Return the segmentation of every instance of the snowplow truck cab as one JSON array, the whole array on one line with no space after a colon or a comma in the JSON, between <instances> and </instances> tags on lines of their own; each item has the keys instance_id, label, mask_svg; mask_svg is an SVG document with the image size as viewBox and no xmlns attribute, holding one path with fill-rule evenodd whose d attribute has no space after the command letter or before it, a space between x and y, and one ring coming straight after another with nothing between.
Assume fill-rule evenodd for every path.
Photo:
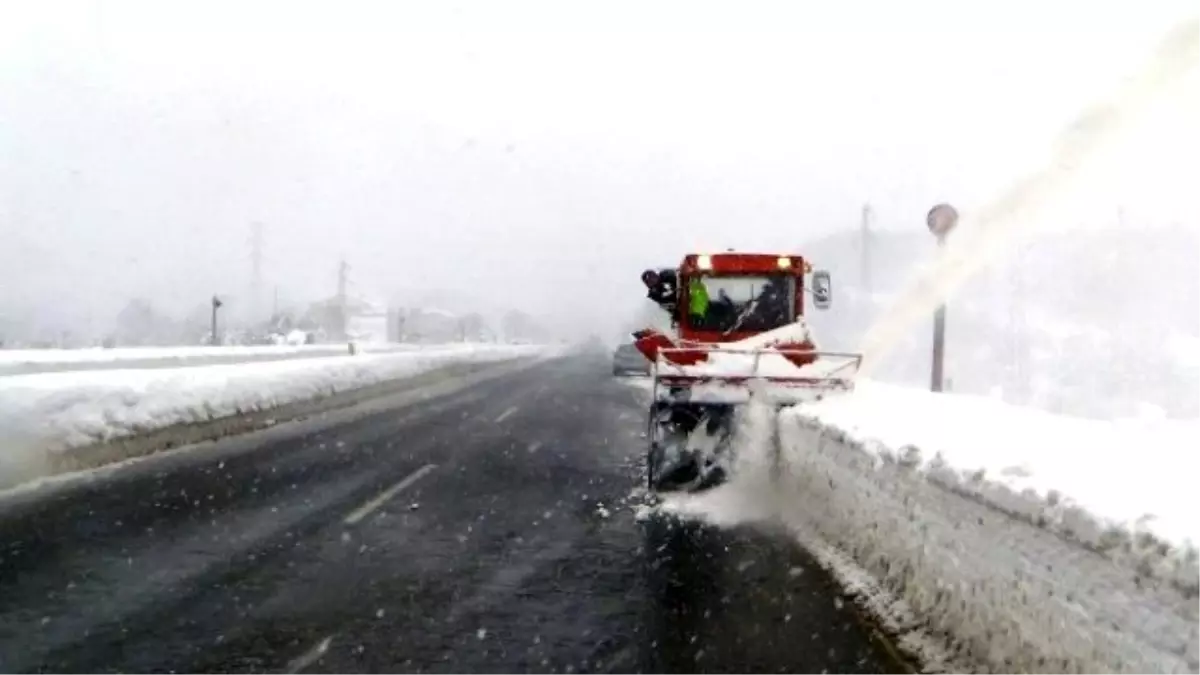
<instances>
[{"instance_id":1,"label":"snowplow truck cab","mask_svg":"<svg viewBox=\"0 0 1200 675\"><path fill-rule=\"evenodd\" d=\"M831 304L831 284L828 272L815 271L801 255L726 253L686 255L678 267L644 271L641 276L649 298L670 315L674 336L651 329L634 332L637 349L651 362L653 395L648 424L650 443L647 465L647 485L652 490L698 490L721 483L729 471L733 418L739 406L749 401L753 382L762 381L773 405L784 405L822 397L832 391L847 390L862 358L858 355L817 351L803 314L809 305L826 309Z\"/></svg>"}]
</instances>

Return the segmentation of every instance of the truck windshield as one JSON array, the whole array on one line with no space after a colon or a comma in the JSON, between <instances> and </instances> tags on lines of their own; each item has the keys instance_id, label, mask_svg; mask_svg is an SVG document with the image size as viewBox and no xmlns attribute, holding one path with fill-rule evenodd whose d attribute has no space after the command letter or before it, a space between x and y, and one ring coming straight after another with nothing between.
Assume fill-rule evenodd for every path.
<instances>
[{"instance_id":1,"label":"truck windshield","mask_svg":"<svg viewBox=\"0 0 1200 675\"><path fill-rule=\"evenodd\" d=\"M762 332L780 327L793 321L795 284L795 279L788 275L761 275L757 276L707 276L691 278L688 283L688 321L692 329L728 332Z\"/></svg>"}]
</instances>

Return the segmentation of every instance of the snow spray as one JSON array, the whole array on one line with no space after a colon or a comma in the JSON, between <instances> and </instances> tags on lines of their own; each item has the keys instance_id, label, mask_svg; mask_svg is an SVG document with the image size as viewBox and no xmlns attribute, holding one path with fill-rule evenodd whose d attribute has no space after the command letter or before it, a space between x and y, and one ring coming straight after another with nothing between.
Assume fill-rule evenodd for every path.
<instances>
[{"instance_id":1,"label":"snow spray","mask_svg":"<svg viewBox=\"0 0 1200 675\"><path fill-rule=\"evenodd\" d=\"M759 381L749 382L750 396L748 403L735 412L734 435L732 439L733 457L732 475L735 482L752 484L753 487L764 487L770 483L772 469L778 459L775 455L777 448L775 434L776 415L772 399L767 387Z\"/></svg>"},{"instance_id":2,"label":"snow spray","mask_svg":"<svg viewBox=\"0 0 1200 675\"><path fill-rule=\"evenodd\" d=\"M859 349L865 356L859 374L866 374L911 327L926 318L976 272L1001 258L1010 249L1034 236L1048 221L1036 217L1069 188L1081 169L1112 141L1195 69L1200 39L1200 19L1191 18L1169 32L1145 67L1122 85L1111 98L1088 107L1060 136L1048 166L1016 182L973 216L964 213L958 228L947 240L935 263L915 278L897 300L868 330Z\"/></svg>"},{"instance_id":3,"label":"snow spray","mask_svg":"<svg viewBox=\"0 0 1200 675\"><path fill-rule=\"evenodd\" d=\"M688 518L695 518L718 527L730 527L747 524L768 522L778 517L779 509L776 486L772 476L776 464L777 440L775 436L777 417L770 393L760 382L750 382L750 400L735 412L733 437L731 443L732 456L726 466L729 476L729 482L698 493L666 493L658 508L660 512Z\"/></svg>"}]
</instances>

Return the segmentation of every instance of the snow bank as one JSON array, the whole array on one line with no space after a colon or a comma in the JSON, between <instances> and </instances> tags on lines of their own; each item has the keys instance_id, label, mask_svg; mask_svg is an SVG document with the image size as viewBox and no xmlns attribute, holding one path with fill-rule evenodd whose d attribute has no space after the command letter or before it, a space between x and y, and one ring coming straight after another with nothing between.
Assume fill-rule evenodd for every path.
<instances>
[{"instance_id":1,"label":"snow bank","mask_svg":"<svg viewBox=\"0 0 1200 675\"><path fill-rule=\"evenodd\" d=\"M318 345L208 346L151 347L62 349L24 349L0 350L0 375L6 376L48 372L123 368L166 368L186 366L227 364L347 355L347 344L324 344ZM358 351L371 353L388 352L405 352L429 347L403 344L359 344Z\"/></svg>"},{"instance_id":2,"label":"snow bank","mask_svg":"<svg viewBox=\"0 0 1200 675\"><path fill-rule=\"evenodd\" d=\"M1054 531L1025 520L941 481L915 451L897 453L801 414L781 417L785 462L778 500L780 517L845 583L865 588L862 604L883 613L884 622L902 635L901 644L923 658L928 651L910 646L934 643L944 650L940 659L950 672L1196 672L1198 665L1196 594L1129 568Z\"/></svg>"},{"instance_id":3,"label":"snow bank","mask_svg":"<svg viewBox=\"0 0 1200 675\"><path fill-rule=\"evenodd\" d=\"M1056 415L979 396L940 394L865 380L852 394L832 397L787 413L842 433L882 460L903 459L935 483L982 500L1127 563L1148 575L1167 578L1195 592L1199 582L1195 546L1200 540L1200 512L1194 492L1197 442L1200 438L1200 420L1133 419L1109 422Z\"/></svg>"},{"instance_id":4,"label":"snow bank","mask_svg":"<svg viewBox=\"0 0 1200 675\"><path fill-rule=\"evenodd\" d=\"M272 410L284 405L376 385L456 363L496 361L548 353L544 347L497 345L456 345L408 352L168 369L134 369L47 373L0 378L0 484L12 484L15 479L44 474L56 454L184 424L200 423L255 412Z\"/></svg>"},{"instance_id":5,"label":"snow bank","mask_svg":"<svg viewBox=\"0 0 1200 675\"><path fill-rule=\"evenodd\" d=\"M909 626L916 622L944 638L960 661L999 671L1138 672L1196 672L1198 665L1197 593L1200 580L1194 543L1200 540L1193 488L1197 423L1152 419L1105 422L1058 416L981 397L941 394L865 381L854 392L783 412L780 429L786 474L781 511L809 547L828 545L847 556L904 606Z\"/></svg>"}]
</instances>

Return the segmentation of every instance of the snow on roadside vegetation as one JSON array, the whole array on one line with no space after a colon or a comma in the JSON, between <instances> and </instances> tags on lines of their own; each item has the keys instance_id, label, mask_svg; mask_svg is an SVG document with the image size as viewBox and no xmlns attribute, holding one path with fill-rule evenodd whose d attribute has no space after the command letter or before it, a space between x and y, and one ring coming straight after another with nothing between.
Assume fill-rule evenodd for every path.
<instances>
[{"instance_id":1,"label":"snow on roadside vegetation","mask_svg":"<svg viewBox=\"0 0 1200 675\"><path fill-rule=\"evenodd\" d=\"M48 372L124 368L163 368L202 365L228 364L303 358L314 358L347 355L347 344L322 344L314 345L197 346L59 349L0 349L0 375L6 376ZM392 343L386 344L359 344L358 349L362 352L404 352L431 347Z\"/></svg>"},{"instance_id":2,"label":"snow on roadside vegetation","mask_svg":"<svg viewBox=\"0 0 1200 675\"><path fill-rule=\"evenodd\" d=\"M166 369L129 369L44 373L0 378L0 483L8 474L45 461L47 454L185 423L200 422L241 413L268 410L286 404L411 376L453 363L496 361L548 353L545 347L505 345L457 345L406 352Z\"/></svg>"}]
</instances>

